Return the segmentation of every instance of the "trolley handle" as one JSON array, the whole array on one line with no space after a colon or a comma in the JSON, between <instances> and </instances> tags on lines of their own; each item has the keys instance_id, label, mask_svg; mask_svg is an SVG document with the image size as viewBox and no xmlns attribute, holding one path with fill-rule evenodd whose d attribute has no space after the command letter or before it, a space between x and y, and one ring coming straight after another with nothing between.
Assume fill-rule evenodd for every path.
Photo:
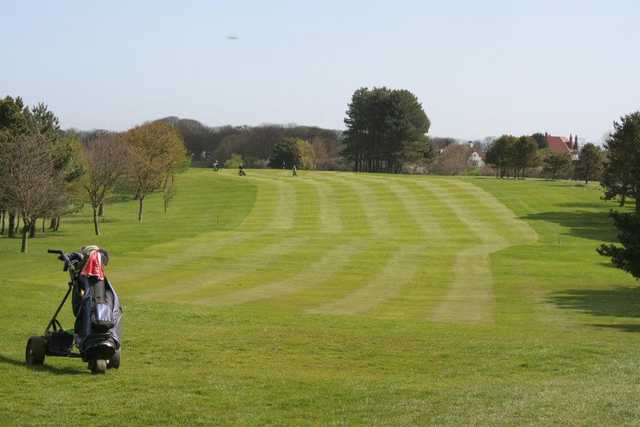
<instances>
[{"instance_id":1,"label":"trolley handle","mask_svg":"<svg viewBox=\"0 0 640 427\"><path fill-rule=\"evenodd\" d=\"M64 262L64 263L63 271L68 271L70 266L71 266L71 262L67 255L68 254L65 254L63 250L55 249L48 249L47 252L52 254L56 254L58 255L58 259Z\"/></svg>"}]
</instances>

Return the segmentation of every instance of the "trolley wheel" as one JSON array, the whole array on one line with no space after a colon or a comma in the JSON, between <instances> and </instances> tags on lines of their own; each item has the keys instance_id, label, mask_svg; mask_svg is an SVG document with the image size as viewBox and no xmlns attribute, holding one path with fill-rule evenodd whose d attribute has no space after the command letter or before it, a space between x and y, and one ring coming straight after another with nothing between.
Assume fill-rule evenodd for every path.
<instances>
[{"instance_id":1,"label":"trolley wheel","mask_svg":"<svg viewBox=\"0 0 640 427\"><path fill-rule=\"evenodd\" d=\"M107 361L104 359L96 359L96 360L92 362L91 367L92 374L103 374L106 372L107 366Z\"/></svg>"},{"instance_id":2,"label":"trolley wheel","mask_svg":"<svg viewBox=\"0 0 640 427\"><path fill-rule=\"evenodd\" d=\"M26 364L29 366L38 366L43 365L45 357L46 351L46 339L41 336L33 336L28 339L26 348L25 357Z\"/></svg>"},{"instance_id":3,"label":"trolley wheel","mask_svg":"<svg viewBox=\"0 0 640 427\"><path fill-rule=\"evenodd\" d=\"M107 369L119 369L120 365L121 356L121 352L119 348L118 350L116 350L112 356L108 361Z\"/></svg>"}]
</instances>

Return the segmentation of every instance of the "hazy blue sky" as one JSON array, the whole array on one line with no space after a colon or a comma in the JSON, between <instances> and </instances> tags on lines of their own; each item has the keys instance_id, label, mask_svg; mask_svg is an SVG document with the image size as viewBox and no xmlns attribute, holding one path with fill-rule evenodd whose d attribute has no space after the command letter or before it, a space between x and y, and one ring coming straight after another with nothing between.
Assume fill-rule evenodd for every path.
<instances>
[{"instance_id":1,"label":"hazy blue sky","mask_svg":"<svg viewBox=\"0 0 640 427\"><path fill-rule=\"evenodd\" d=\"M193 118L210 125L296 122L342 129L345 109L354 90L363 86L386 86L409 89L418 96L432 122L431 135L474 138L505 133L521 134L540 130L565 136L574 131L590 140L599 140L620 115L640 109L640 1L618 1L314 1L61 1L7 1L2 4L0 19L0 95L21 95L28 104L43 101L60 116L63 127L123 129L140 122L169 115Z\"/></svg>"}]
</instances>

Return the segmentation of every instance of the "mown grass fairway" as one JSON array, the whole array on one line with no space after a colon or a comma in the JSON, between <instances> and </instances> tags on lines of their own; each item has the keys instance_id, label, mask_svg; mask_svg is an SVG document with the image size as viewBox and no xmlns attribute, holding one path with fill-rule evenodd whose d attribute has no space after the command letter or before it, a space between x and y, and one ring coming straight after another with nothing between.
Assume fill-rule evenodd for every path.
<instances>
[{"instance_id":1,"label":"mown grass fairway","mask_svg":"<svg viewBox=\"0 0 640 427\"><path fill-rule=\"evenodd\" d=\"M179 179L179 194L165 217L158 197L147 200L144 224L135 223L136 203L124 202L107 206L104 236L95 239L88 214L64 220L62 232L32 241L29 256L18 255L18 240L0 239L0 411L4 424L48 423L57 424L351 424L618 425L640 423L639 391L640 289L631 278L610 267L593 249L616 236L606 214L613 205L601 201L598 187L534 180L516 182L482 178L450 178L302 172L295 178L284 171L250 171L247 178L236 177L232 171L191 170ZM122 369L93 377L79 361L48 357L42 369L27 369L22 362L27 336L41 333L67 286L59 262L44 252L48 246L73 250L93 241L111 250L110 275L123 300L125 311Z\"/></svg>"}]
</instances>

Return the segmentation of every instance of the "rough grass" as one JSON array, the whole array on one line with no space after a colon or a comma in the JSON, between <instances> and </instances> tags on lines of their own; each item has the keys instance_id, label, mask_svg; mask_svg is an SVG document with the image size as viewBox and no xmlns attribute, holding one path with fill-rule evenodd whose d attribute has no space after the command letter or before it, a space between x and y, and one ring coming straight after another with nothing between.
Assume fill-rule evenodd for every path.
<instances>
[{"instance_id":1,"label":"rough grass","mask_svg":"<svg viewBox=\"0 0 640 427\"><path fill-rule=\"evenodd\" d=\"M634 281L611 267L593 250L599 243L615 237L597 187L533 180L517 182L482 178L454 178L299 172L296 178L283 171L249 171L246 178L235 177L232 171L191 170L179 178L179 193L165 216L158 196L147 200L144 223L135 223L136 203L124 202L108 205L103 237L91 237L91 219L86 212L65 220L62 231L34 239L29 256L17 254L19 241L0 238L0 379L0 410L4 424L136 424L441 425L632 425L640 423L638 367L640 292ZM102 377L91 376L80 361L49 357L42 369L27 369L22 362L27 336L40 333L67 286L57 261L44 252L48 246L71 250L93 241L108 248L113 256L108 270L126 306L122 369ZM62 318L70 323L70 308Z\"/></svg>"}]
</instances>

